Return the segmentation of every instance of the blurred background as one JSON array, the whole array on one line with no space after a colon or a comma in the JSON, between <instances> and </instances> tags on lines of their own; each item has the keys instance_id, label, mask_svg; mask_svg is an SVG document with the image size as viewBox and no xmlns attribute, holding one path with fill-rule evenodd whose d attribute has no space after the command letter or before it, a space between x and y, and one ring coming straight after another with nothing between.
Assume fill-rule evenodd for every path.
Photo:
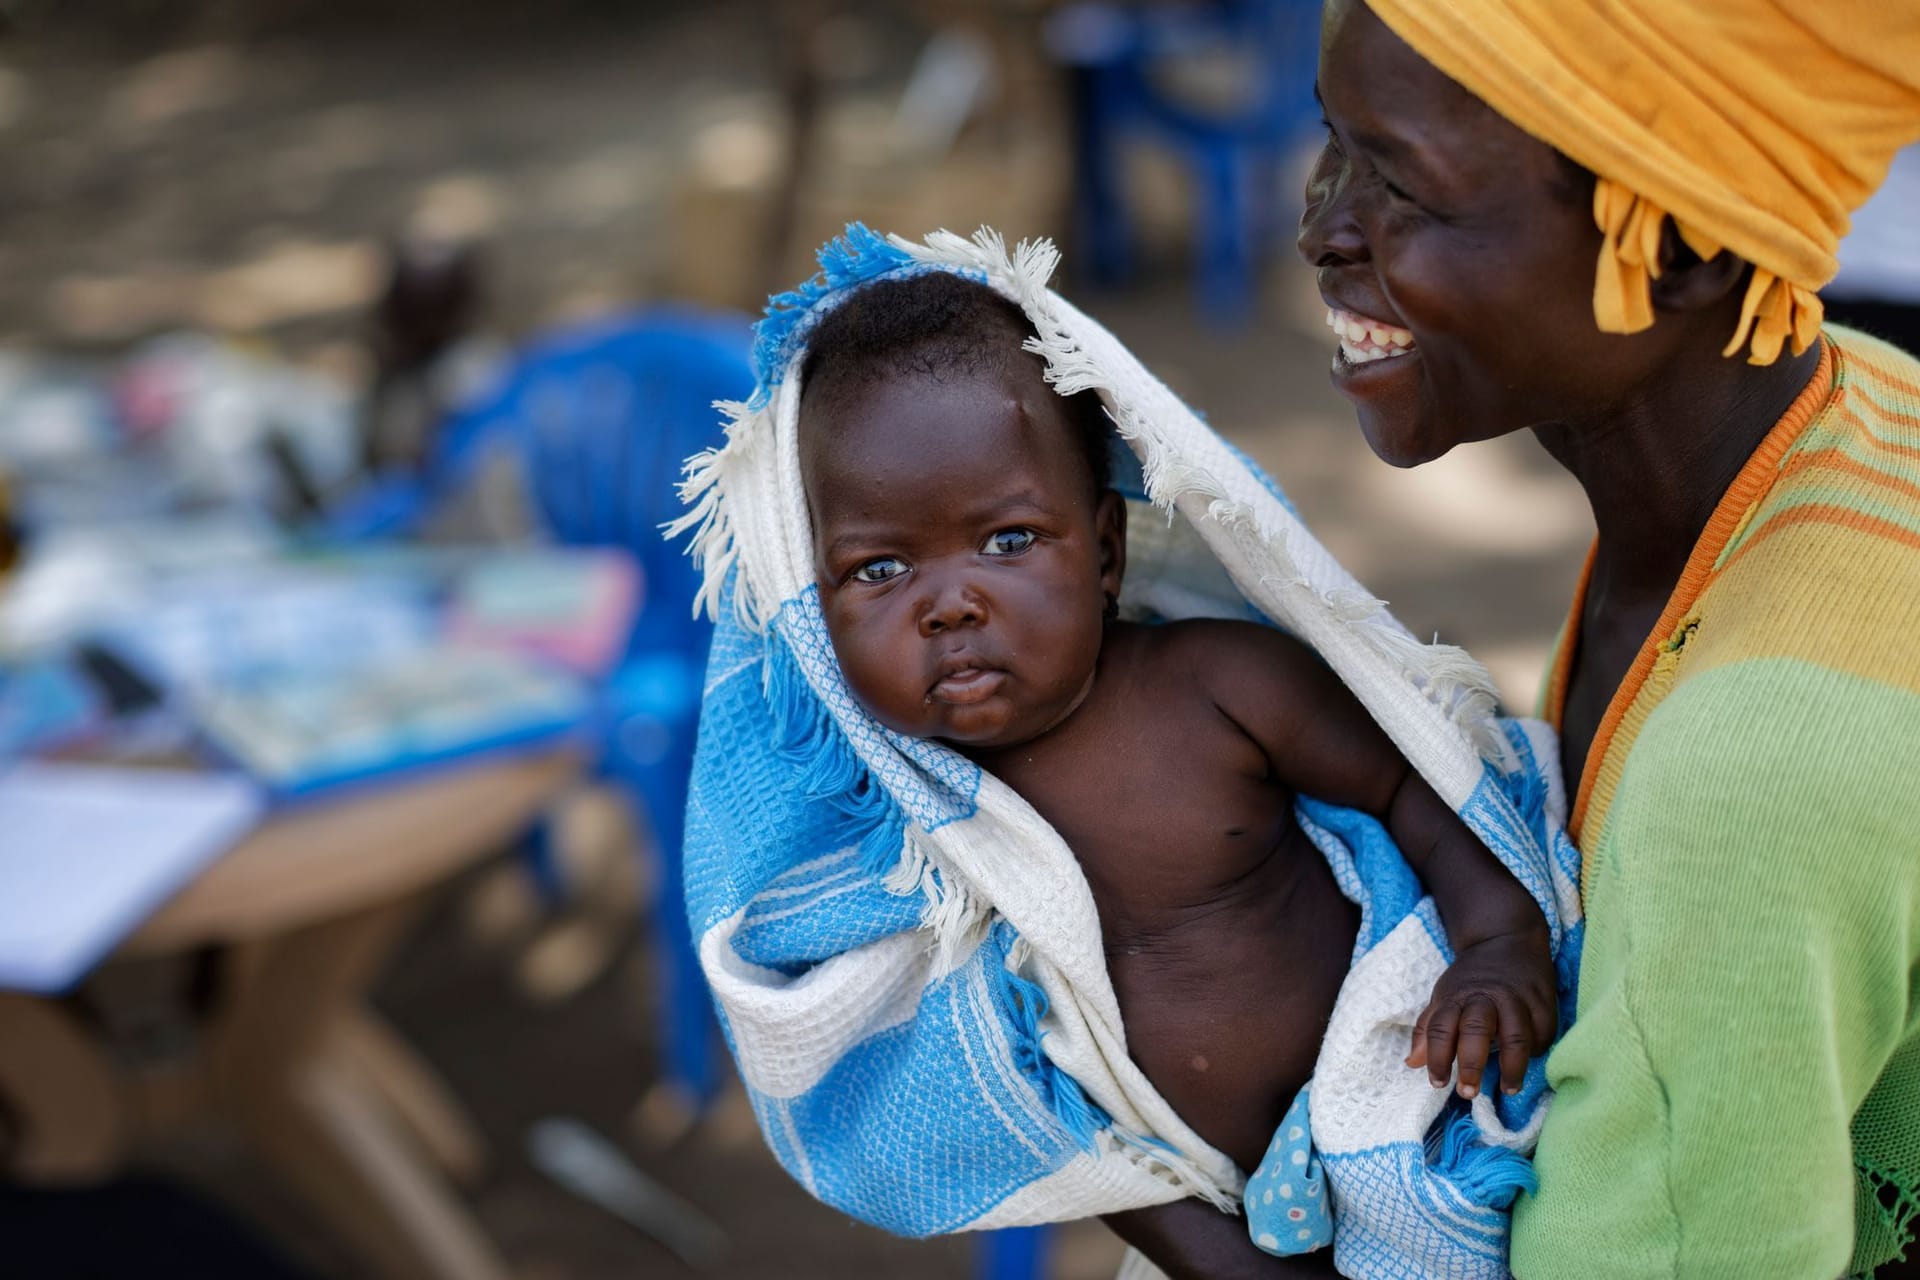
<instances>
[{"instance_id":1,"label":"blurred background","mask_svg":"<svg viewBox=\"0 0 1920 1280\"><path fill-rule=\"evenodd\" d=\"M1317 5L1299 0L1101 6L1033 0L464 0L0 0L0 758L0 1271L9 1275L604 1276L1111 1276L1120 1251L1096 1224L987 1240L897 1241L814 1204L773 1163L716 1046L688 959L674 871L703 635L686 624L687 570L657 539L679 459L715 436L709 400L748 389L748 321L847 220L914 236L940 227L1053 237L1066 255L1060 287L1281 481L1325 542L1417 632L1469 646L1517 708L1528 708L1591 530L1582 495L1528 440L1498 440L1404 474L1375 461L1328 382L1324 308L1291 246L1303 175L1320 136L1311 96Z\"/></svg>"}]
</instances>

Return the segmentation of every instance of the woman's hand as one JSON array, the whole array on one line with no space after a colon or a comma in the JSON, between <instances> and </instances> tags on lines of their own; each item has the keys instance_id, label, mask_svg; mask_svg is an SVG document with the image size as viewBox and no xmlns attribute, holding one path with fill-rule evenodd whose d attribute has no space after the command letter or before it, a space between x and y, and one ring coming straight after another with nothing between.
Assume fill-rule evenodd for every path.
<instances>
[{"instance_id":1,"label":"woman's hand","mask_svg":"<svg viewBox=\"0 0 1920 1280\"><path fill-rule=\"evenodd\" d=\"M1477 1096L1487 1061L1497 1052L1502 1090L1510 1094L1520 1089L1530 1058L1550 1047L1557 1027L1557 1002L1549 935L1543 926L1481 939L1459 949L1453 964L1437 980L1430 1002L1415 1024L1407 1066L1426 1067L1435 1088L1445 1088L1451 1063L1458 1059L1458 1092L1463 1099Z\"/></svg>"}]
</instances>

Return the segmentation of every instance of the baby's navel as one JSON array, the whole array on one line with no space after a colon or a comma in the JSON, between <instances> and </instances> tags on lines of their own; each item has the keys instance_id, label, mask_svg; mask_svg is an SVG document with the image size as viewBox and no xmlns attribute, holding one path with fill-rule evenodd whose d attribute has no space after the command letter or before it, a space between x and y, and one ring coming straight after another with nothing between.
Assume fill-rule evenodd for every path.
<instances>
[{"instance_id":1,"label":"baby's navel","mask_svg":"<svg viewBox=\"0 0 1920 1280\"><path fill-rule=\"evenodd\" d=\"M1190 1065L1195 1072L1204 1073L1209 1070L1210 1064L1207 1058L1203 1055L1195 1054L1190 1061Z\"/></svg>"}]
</instances>

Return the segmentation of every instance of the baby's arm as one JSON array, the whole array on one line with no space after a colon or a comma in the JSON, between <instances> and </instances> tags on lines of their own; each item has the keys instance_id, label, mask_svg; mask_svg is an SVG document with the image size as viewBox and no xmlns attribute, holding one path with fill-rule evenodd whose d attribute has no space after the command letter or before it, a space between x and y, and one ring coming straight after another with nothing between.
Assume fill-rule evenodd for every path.
<instances>
[{"instance_id":1,"label":"baby's arm","mask_svg":"<svg viewBox=\"0 0 1920 1280\"><path fill-rule=\"evenodd\" d=\"M1251 1242L1245 1218L1223 1213L1201 1199L1187 1199L1103 1217L1103 1222L1120 1238L1146 1256L1172 1280L1298 1280L1336 1276L1331 1248L1286 1258L1267 1254Z\"/></svg>"},{"instance_id":2,"label":"baby's arm","mask_svg":"<svg viewBox=\"0 0 1920 1280\"><path fill-rule=\"evenodd\" d=\"M1446 1084L1449 1064L1458 1056L1460 1093L1469 1097L1477 1093L1485 1064L1496 1046L1506 1089L1517 1089L1530 1056L1550 1046L1557 1023L1549 929L1533 898L1409 764L1350 691L1309 649L1284 634L1244 623L1183 624L1181 642L1195 646L1191 664L1217 706L1261 747L1276 778L1286 786L1328 802L1350 806L1380 817L1436 902L1457 959L1437 983L1432 1000L1416 1025L1409 1065L1426 1066L1436 1087Z\"/></svg>"}]
</instances>

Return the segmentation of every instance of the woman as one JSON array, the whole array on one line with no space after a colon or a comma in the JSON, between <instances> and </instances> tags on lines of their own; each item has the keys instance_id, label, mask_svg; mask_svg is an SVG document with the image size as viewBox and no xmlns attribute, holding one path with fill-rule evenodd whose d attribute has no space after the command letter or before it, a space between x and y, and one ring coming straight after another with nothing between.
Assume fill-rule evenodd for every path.
<instances>
[{"instance_id":1,"label":"woman","mask_svg":"<svg viewBox=\"0 0 1920 1280\"><path fill-rule=\"evenodd\" d=\"M1518 1276L1831 1276L1874 1273L1910 1243L1920 1202L1920 521L1920 361L1848 330L1821 331L1817 288L1833 275L1833 245L1900 145L1920 135L1920 10L1894 0L1805 7L1801 14L1752 0L1328 0L1319 75L1330 135L1311 179L1299 243L1332 309L1413 334L1409 355L1333 368L1374 450L1394 465L1417 466L1460 444L1527 428L1585 487L1599 532L1549 683L1545 711L1560 727L1588 913L1578 1019L1548 1063L1558 1094L1537 1154L1540 1190L1517 1207L1512 1263Z\"/></svg>"}]
</instances>

